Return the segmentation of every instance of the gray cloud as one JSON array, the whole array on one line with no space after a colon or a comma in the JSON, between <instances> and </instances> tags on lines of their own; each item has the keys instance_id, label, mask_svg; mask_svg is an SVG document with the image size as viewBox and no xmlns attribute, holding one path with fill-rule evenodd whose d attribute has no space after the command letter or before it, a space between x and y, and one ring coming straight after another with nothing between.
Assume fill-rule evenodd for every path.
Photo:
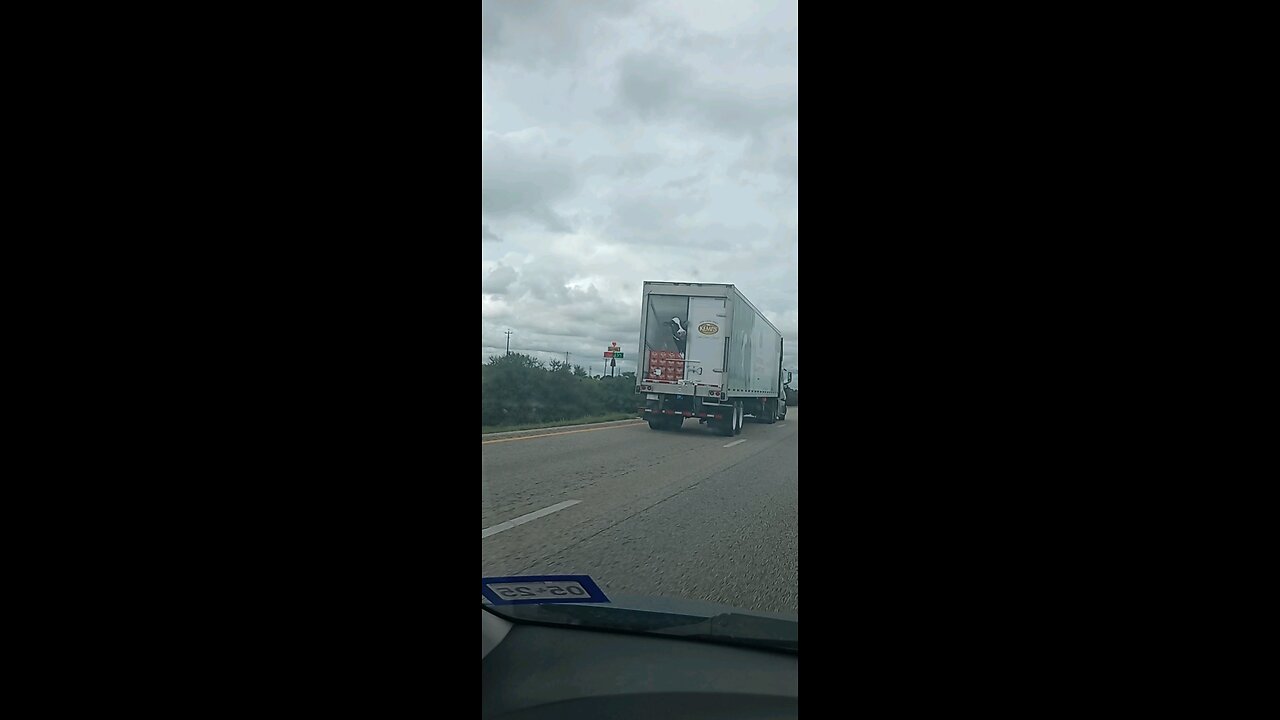
<instances>
[{"instance_id":1,"label":"gray cloud","mask_svg":"<svg viewBox=\"0 0 1280 720\"><path fill-rule=\"evenodd\" d=\"M579 184L572 160L561 147L551 143L538 131L505 134L482 132L482 215L486 217L521 217L538 222L545 228L558 232L567 232L571 229L567 220L554 210L553 203L572 196Z\"/></svg>"},{"instance_id":2,"label":"gray cloud","mask_svg":"<svg viewBox=\"0 0 1280 720\"><path fill-rule=\"evenodd\" d=\"M618 65L618 97L622 106L646 120L680 112L680 104L692 95L693 85L692 81L693 69L684 63L664 55L652 53L631 53L622 58Z\"/></svg>"},{"instance_id":3,"label":"gray cloud","mask_svg":"<svg viewBox=\"0 0 1280 720\"><path fill-rule=\"evenodd\" d=\"M759 174L775 176L785 181L794 182L798 179L798 138L794 129L784 128L760 134L753 137L738 160L731 166L731 170L740 174Z\"/></svg>"},{"instance_id":4,"label":"gray cloud","mask_svg":"<svg viewBox=\"0 0 1280 720\"><path fill-rule=\"evenodd\" d=\"M666 182L662 187L665 189L680 191L688 189L701 187L705 181L706 177L706 173L698 172L698 173Z\"/></svg>"},{"instance_id":5,"label":"gray cloud","mask_svg":"<svg viewBox=\"0 0 1280 720\"><path fill-rule=\"evenodd\" d=\"M482 242L489 241L500 242L502 239L492 232L487 224L482 224Z\"/></svg>"},{"instance_id":6,"label":"gray cloud","mask_svg":"<svg viewBox=\"0 0 1280 720\"><path fill-rule=\"evenodd\" d=\"M497 267L489 271L482 283L482 293L500 295L506 293L508 289L518 278L518 274L516 270L499 262Z\"/></svg>"},{"instance_id":7,"label":"gray cloud","mask_svg":"<svg viewBox=\"0 0 1280 720\"><path fill-rule=\"evenodd\" d=\"M617 104L605 112L609 117L622 118L629 114L642 121L665 120L692 123L710 131L730 136L756 135L794 120L799 109L793 88L762 89L745 84L731 85L703 80L694 67L665 53L653 52L633 52L624 56L618 63Z\"/></svg>"},{"instance_id":8,"label":"gray cloud","mask_svg":"<svg viewBox=\"0 0 1280 720\"><path fill-rule=\"evenodd\" d=\"M511 284L502 311L488 313L483 322L482 341L482 360L493 354L492 349L504 347L506 328L513 328L512 348L546 360L556 358L563 360L563 352L571 352L570 362L587 367L594 364L598 374L603 366L602 352L610 342L615 341L635 355L638 338L638 300L612 292L602 292L593 285L581 289L562 286L549 291L550 283L540 283L541 271L519 272L519 280ZM633 360L619 362L619 371L634 370Z\"/></svg>"},{"instance_id":9,"label":"gray cloud","mask_svg":"<svg viewBox=\"0 0 1280 720\"><path fill-rule=\"evenodd\" d=\"M585 2L574 0L482 0L482 60L489 63L548 69L569 65L579 58L590 41L600 30L600 23L629 14L639 4L634 0L592 0Z\"/></svg>"},{"instance_id":10,"label":"gray cloud","mask_svg":"<svg viewBox=\"0 0 1280 720\"><path fill-rule=\"evenodd\" d=\"M573 362L602 371L604 346L615 340L631 353L619 370L635 370L642 280L686 280L735 283L785 333L787 367L798 364L797 196L798 152L795 4L730 0L733 9L667 0L598 8L596 3L548 0L541 2L483 2L482 215L482 242L482 353L500 353L512 328L512 348L549 360L570 351Z\"/></svg>"},{"instance_id":11,"label":"gray cloud","mask_svg":"<svg viewBox=\"0 0 1280 720\"><path fill-rule=\"evenodd\" d=\"M588 158L582 164L581 168L584 175L603 175L615 178L634 178L643 177L657 168L662 164L664 159L662 154L651 152L641 152L624 155L595 155Z\"/></svg>"},{"instance_id":12,"label":"gray cloud","mask_svg":"<svg viewBox=\"0 0 1280 720\"><path fill-rule=\"evenodd\" d=\"M705 196L695 192L681 193L677 190L648 192L640 191L618 197L611 207L613 212L608 225L612 237L620 242L653 245L679 245L688 242L687 232L681 223L688 224L688 218L705 205Z\"/></svg>"},{"instance_id":13,"label":"gray cloud","mask_svg":"<svg viewBox=\"0 0 1280 720\"><path fill-rule=\"evenodd\" d=\"M798 177L798 148L796 140L797 98L794 84L782 84L776 87L740 81L729 83L705 77L691 62L664 52L645 51L627 53L618 61L615 101L600 112L606 121L633 124L673 123L706 131L725 138L747 140L747 145L730 169L739 175L773 176L786 183L794 183Z\"/></svg>"}]
</instances>

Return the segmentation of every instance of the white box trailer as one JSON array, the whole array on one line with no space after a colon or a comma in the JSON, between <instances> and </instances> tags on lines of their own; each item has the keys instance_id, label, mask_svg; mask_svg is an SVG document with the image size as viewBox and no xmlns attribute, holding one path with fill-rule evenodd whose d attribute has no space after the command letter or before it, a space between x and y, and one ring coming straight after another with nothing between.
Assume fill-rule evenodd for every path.
<instances>
[{"instance_id":1,"label":"white box trailer","mask_svg":"<svg viewBox=\"0 0 1280 720\"><path fill-rule=\"evenodd\" d=\"M769 424L786 417L784 385L791 379L783 367L783 334L732 284L659 282L643 283L641 326L636 391L641 399L639 410L654 431L678 429L686 418L695 417L725 435L738 434L747 415Z\"/></svg>"}]
</instances>

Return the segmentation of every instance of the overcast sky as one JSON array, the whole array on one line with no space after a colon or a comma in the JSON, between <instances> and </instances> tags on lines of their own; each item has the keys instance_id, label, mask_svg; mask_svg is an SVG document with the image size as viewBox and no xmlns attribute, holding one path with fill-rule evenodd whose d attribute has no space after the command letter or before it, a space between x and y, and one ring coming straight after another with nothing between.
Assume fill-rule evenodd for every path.
<instances>
[{"instance_id":1,"label":"overcast sky","mask_svg":"<svg viewBox=\"0 0 1280 720\"><path fill-rule=\"evenodd\" d=\"M798 368L797 305L798 199L798 74L796 2L701 0L482 0L482 360L503 351L509 327L512 349L549 359L570 351L571 362L602 371L604 348L615 339L628 355L618 369L634 371L638 345L641 283L645 280L734 283L785 333L787 368Z\"/></svg>"}]
</instances>

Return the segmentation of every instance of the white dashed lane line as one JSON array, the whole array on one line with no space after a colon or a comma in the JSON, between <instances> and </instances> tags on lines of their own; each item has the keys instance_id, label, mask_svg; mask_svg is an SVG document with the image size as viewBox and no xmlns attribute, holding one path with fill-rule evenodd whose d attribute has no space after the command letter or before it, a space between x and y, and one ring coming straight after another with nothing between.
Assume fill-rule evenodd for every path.
<instances>
[{"instance_id":1,"label":"white dashed lane line","mask_svg":"<svg viewBox=\"0 0 1280 720\"><path fill-rule=\"evenodd\" d=\"M578 504L580 500L568 500L518 517L482 530L482 539L486 538L569 507Z\"/></svg>"}]
</instances>

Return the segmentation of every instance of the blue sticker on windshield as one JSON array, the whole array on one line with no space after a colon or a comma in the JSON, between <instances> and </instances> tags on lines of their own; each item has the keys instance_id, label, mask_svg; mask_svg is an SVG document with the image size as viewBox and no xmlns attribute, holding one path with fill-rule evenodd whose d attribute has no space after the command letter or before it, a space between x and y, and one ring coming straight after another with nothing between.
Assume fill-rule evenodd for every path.
<instances>
[{"instance_id":1,"label":"blue sticker on windshield","mask_svg":"<svg viewBox=\"0 0 1280 720\"><path fill-rule=\"evenodd\" d=\"M495 605L548 604L557 603L609 603L602 590L586 575L541 575L482 578L482 597Z\"/></svg>"}]
</instances>

